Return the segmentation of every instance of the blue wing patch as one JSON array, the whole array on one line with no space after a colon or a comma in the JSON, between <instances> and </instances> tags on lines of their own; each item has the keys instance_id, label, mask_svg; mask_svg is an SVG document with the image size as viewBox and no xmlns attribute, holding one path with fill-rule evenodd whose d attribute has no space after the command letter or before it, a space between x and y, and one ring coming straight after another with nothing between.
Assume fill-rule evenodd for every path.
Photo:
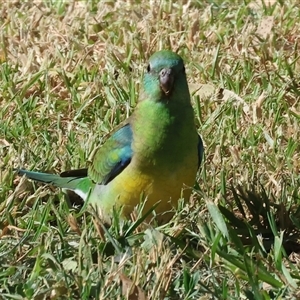
<instances>
[{"instance_id":1,"label":"blue wing patch","mask_svg":"<svg viewBox=\"0 0 300 300\"><path fill-rule=\"evenodd\" d=\"M107 184L122 172L129 164L131 160L133 153L131 146L132 140L132 130L130 124L126 124L126 125L112 135L111 138L116 141L117 147L111 151L110 156L112 158L111 163L111 170L103 179L102 184Z\"/></svg>"},{"instance_id":2,"label":"blue wing patch","mask_svg":"<svg viewBox=\"0 0 300 300\"><path fill-rule=\"evenodd\" d=\"M133 153L131 146L132 142L132 131L131 126L128 122L127 124L114 132L98 150L95 155L92 163L89 168L88 173L89 176L95 183L105 185L111 181L123 171L127 167L131 160Z\"/></svg>"}]
</instances>

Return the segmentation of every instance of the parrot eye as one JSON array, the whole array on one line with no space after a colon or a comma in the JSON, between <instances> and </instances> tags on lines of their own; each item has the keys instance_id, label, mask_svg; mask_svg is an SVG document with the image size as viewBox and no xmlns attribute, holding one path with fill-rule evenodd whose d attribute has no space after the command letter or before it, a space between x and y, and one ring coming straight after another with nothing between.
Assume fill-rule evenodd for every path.
<instances>
[{"instance_id":1,"label":"parrot eye","mask_svg":"<svg viewBox=\"0 0 300 300\"><path fill-rule=\"evenodd\" d=\"M147 67L147 72L149 73L151 70L150 63Z\"/></svg>"}]
</instances>

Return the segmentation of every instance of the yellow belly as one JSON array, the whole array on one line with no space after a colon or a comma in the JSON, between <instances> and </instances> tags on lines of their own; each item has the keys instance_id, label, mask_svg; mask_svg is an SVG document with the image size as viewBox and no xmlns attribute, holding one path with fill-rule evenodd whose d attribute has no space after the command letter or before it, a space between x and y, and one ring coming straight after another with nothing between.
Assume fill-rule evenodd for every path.
<instances>
[{"instance_id":1,"label":"yellow belly","mask_svg":"<svg viewBox=\"0 0 300 300\"><path fill-rule=\"evenodd\" d=\"M98 194L94 196L102 202L100 206L102 218L107 216L111 215L113 208L122 207L122 215L128 217L136 205L140 203L141 199L145 200L143 212L147 212L157 203L159 203L155 210L159 222L165 222L169 220L172 214L168 212L177 206L178 200L182 197L187 201L191 193L191 189L186 187L192 187L195 181L197 170L198 159L196 151L192 155L188 157L177 166L170 168L154 167L146 172L142 171L133 164L130 164L126 169L107 185L102 187Z\"/></svg>"}]
</instances>

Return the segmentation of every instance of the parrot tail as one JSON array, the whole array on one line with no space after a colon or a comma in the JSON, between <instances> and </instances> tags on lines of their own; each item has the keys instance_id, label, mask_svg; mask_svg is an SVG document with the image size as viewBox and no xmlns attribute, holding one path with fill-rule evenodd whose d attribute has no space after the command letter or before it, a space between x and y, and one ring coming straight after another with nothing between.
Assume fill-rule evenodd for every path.
<instances>
[{"instance_id":1,"label":"parrot tail","mask_svg":"<svg viewBox=\"0 0 300 300\"><path fill-rule=\"evenodd\" d=\"M52 185L60 188L74 191L77 194L85 201L89 192L89 178L87 177L62 177L59 175L47 173L38 172L25 170L23 169L15 169L15 170L19 176L23 176L24 175L28 178L41 183Z\"/></svg>"}]
</instances>

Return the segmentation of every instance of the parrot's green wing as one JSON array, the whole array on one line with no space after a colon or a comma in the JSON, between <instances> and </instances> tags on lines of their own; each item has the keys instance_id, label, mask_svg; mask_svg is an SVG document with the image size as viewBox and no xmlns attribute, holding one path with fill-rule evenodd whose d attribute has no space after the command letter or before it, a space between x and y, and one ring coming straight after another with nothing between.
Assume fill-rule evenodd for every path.
<instances>
[{"instance_id":1,"label":"parrot's green wing","mask_svg":"<svg viewBox=\"0 0 300 300\"><path fill-rule=\"evenodd\" d=\"M131 146L132 142L132 133L131 124L127 123L122 127L113 133L106 141L96 152L94 156L91 164L88 170L88 175L94 183L106 185L108 183L112 180L126 168L130 162L132 157L133 153Z\"/></svg>"}]
</instances>

